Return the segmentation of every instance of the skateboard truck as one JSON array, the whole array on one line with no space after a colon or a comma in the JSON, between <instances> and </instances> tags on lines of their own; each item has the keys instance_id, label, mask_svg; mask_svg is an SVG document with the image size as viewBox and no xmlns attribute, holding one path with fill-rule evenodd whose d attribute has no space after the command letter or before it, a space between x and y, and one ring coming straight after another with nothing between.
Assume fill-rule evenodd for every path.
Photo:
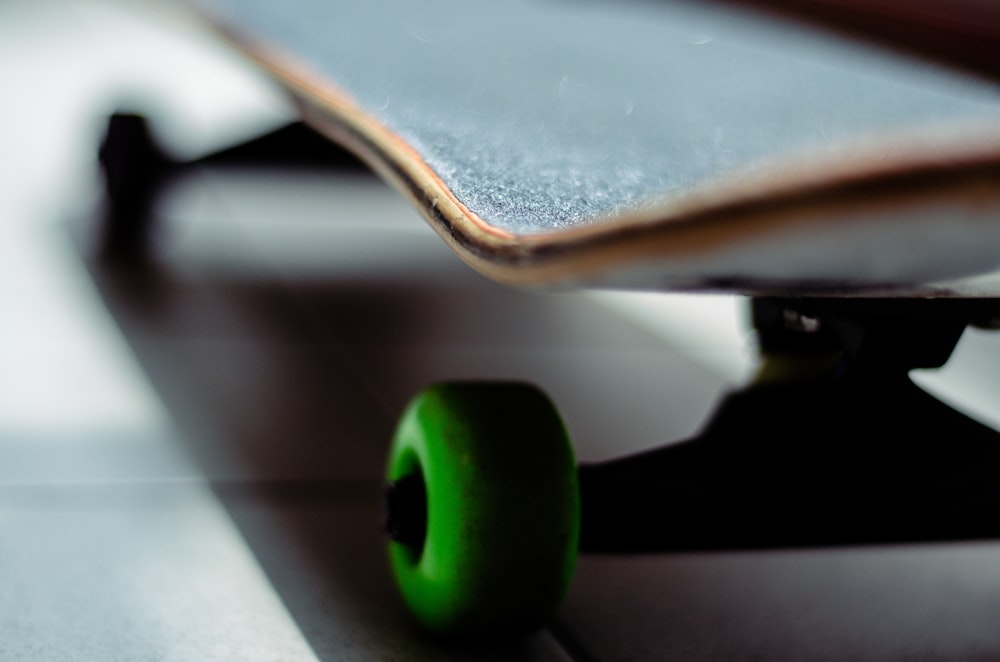
<instances>
[{"instance_id":1,"label":"skateboard truck","mask_svg":"<svg viewBox=\"0 0 1000 662\"><path fill-rule=\"evenodd\" d=\"M755 383L727 397L702 432L693 439L619 460L573 468L568 442L554 409L532 386L497 383L437 383L416 396L400 421L390 454L388 507L391 557L397 581L411 609L431 630L444 633L501 633L540 627L555 609L571 574L576 552L620 553L884 543L1000 536L1000 498L995 467L1000 467L1000 434L954 411L909 381L910 370L943 366L968 324L990 324L1000 310L998 301L950 299L760 298L753 301L753 316L766 362Z\"/></svg>"},{"instance_id":2,"label":"skateboard truck","mask_svg":"<svg viewBox=\"0 0 1000 662\"><path fill-rule=\"evenodd\" d=\"M340 170L361 168L357 159L301 122L294 122L258 138L191 161L182 161L172 158L156 140L144 115L120 110L110 116L99 150L98 159L104 182L104 207L99 238L100 257L109 262L140 262L151 257L155 217L154 211L157 198L171 181L200 166L223 165L284 167L292 166Z\"/></svg>"},{"instance_id":3,"label":"skateboard truck","mask_svg":"<svg viewBox=\"0 0 1000 662\"><path fill-rule=\"evenodd\" d=\"M1000 436L922 391L906 376L910 370L944 365L967 324L982 324L996 318L1000 303L991 300L833 299L755 299L752 312L766 366L757 382L725 399L703 431L693 439L623 459L580 467L582 510L581 551L616 552L852 544L1000 536L1000 489L996 474L1000 463Z\"/></svg>"}]
</instances>

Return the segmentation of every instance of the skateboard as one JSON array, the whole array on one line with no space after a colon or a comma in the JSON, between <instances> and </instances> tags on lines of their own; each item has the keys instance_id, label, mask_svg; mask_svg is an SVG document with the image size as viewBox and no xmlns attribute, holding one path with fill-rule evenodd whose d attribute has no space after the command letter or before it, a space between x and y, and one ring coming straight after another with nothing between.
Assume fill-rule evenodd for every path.
<instances>
[{"instance_id":1,"label":"skateboard","mask_svg":"<svg viewBox=\"0 0 1000 662\"><path fill-rule=\"evenodd\" d=\"M859 41L731 4L676 2L645 3L321 1L212 0L197 4L197 15L290 93L306 125L355 153L407 197L462 260L490 278L516 286L593 287L751 294L766 367L756 384L726 400L714 420L695 440L620 461L578 468L558 412L538 389L524 384L440 384L418 395L404 413L389 454L387 507L391 563L405 601L429 630L459 635L527 632L548 622L569 585L578 549L605 552L748 545L813 544L995 534L998 494L985 488L1000 454L995 434L918 391L905 377L911 368L942 366L968 324L993 325L1000 317L997 282L986 274L1000 266L1000 93L995 49L982 58L904 38L902 47L948 64L910 57L870 39ZM102 157L109 174L113 167L121 140L108 135ZM869 468L844 497L842 476L861 464ZM948 499L926 499L927 480L947 486ZM946 455L927 450L943 437L950 441ZM108 185L112 198L134 187ZM736 543L718 532L741 532ZM947 512L967 514L957 525Z\"/></svg>"},{"instance_id":2,"label":"skateboard","mask_svg":"<svg viewBox=\"0 0 1000 662\"><path fill-rule=\"evenodd\" d=\"M335 3L299 0L281 8L265 2L206 2L205 12L237 45L290 91L307 123L357 153L410 200L462 259L491 278L510 284L801 293L866 289L938 295L936 283L984 272L999 265L1000 92L996 84L738 11L734 7L683 3L588 4L583 9L532 0L472 9L454 0L436 0L412 8L400 2Z\"/></svg>"}]
</instances>

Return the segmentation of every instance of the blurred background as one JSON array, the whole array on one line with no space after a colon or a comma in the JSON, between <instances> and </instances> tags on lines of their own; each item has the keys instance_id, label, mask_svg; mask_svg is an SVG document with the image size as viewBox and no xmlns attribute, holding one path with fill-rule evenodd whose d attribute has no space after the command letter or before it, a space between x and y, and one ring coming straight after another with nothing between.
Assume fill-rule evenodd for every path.
<instances>
[{"instance_id":1,"label":"blurred background","mask_svg":"<svg viewBox=\"0 0 1000 662\"><path fill-rule=\"evenodd\" d=\"M153 256L141 264L109 266L96 258L102 203L96 153L110 112L121 109L145 113L159 142L175 159L193 159L281 127L292 115L281 94L179 10L111 0L9 1L0 4L0 544L0 658L13 660L208 659L270 660L471 659L636 660L722 658L984 659L1000 655L1000 545L989 541L883 547L583 557L569 596L552 630L502 647L448 646L425 637L411 622L391 585L379 530L382 463L396 417L415 390L444 378L517 378L543 385L564 415L580 460L597 461L692 436L722 395L751 376L756 363L742 299L603 292L522 292L492 284L463 266L400 197L347 158L328 168L203 167L170 183L154 209ZM996 405L998 339L983 331L968 332L948 369L918 377L922 385L984 422L1000 426Z\"/></svg>"}]
</instances>

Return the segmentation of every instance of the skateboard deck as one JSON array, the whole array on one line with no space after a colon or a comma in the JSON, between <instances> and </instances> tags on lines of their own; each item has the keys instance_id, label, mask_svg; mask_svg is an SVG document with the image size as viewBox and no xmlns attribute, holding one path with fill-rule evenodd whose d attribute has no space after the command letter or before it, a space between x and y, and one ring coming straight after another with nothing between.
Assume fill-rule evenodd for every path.
<instances>
[{"instance_id":1,"label":"skateboard deck","mask_svg":"<svg viewBox=\"0 0 1000 662\"><path fill-rule=\"evenodd\" d=\"M684 2L572 2L520 0L502 3L304 0L208 0L197 3L198 12L292 93L306 122L357 153L406 196L464 261L493 279L517 285L576 286L779 294L842 293L939 296L1000 294L992 280L951 283L1000 268L1000 86L993 81L785 20L724 4Z\"/></svg>"}]
</instances>

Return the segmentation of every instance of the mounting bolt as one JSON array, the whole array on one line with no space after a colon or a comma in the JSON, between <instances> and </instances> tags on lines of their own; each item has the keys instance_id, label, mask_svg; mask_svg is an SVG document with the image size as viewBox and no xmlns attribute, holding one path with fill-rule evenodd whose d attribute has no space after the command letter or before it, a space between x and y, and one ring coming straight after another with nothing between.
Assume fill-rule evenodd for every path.
<instances>
[{"instance_id":1,"label":"mounting bolt","mask_svg":"<svg viewBox=\"0 0 1000 662\"><path fill-rule=\"evenodd\" d=\"M822 323L820 319L808 316L790 308L785 308L782 312L784 327L789 330L795 332L812 334L819 333L822 329Z\"/></svg>"}]
</instances>

